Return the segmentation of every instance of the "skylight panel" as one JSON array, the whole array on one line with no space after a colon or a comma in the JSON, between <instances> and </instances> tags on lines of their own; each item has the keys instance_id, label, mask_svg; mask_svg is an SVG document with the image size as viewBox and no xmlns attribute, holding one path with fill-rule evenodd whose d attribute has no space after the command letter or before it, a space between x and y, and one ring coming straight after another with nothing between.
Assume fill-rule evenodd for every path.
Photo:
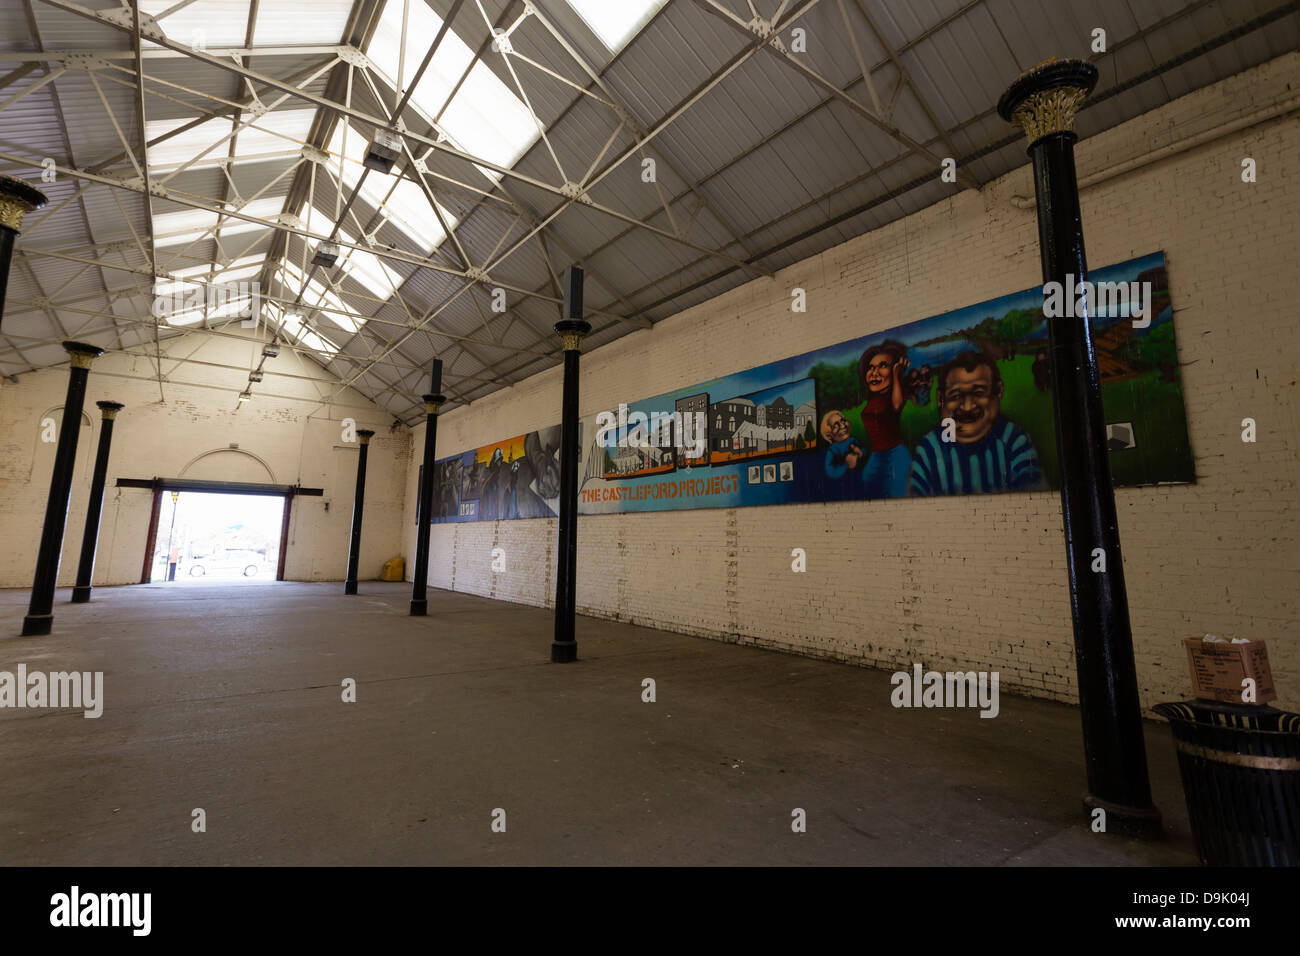
<instances>
[{"instance_id":1,"label":"skylight panel","mask_svg":"<svg viewBox=\"0 0 1300 956\"><path fill-rule=\"evenodd\" d=\"M175 301L179 297L202 294L202 287L193 283L174 281L167 282L159 281L154 283L153 292L155 298L162 297Z\"/></svg>"},{"instance_id":2,"label":"skylight panel","mask_svg":"<svg viewBox=\"0 0 1300 956\"><path fill-rule=\"evenodd\" d=\"M238 133L236 159L242 162L250 161L244 157L254 157L260 154L278 152L292 152L306 142L317 110L309 108L296 110L281 110L268 113L247 126L242 127ZM245 112L240 119L249 120L250 114Z\"/></svg>"},{"instance_id":3,"label":"skylight panel","mask_svg":"<svg viewBox=\"0 0 1300 956\"><path fill-rule=\"evenodd\" d=\"M383 208L390 221L409 237L426 253L433 251L447 236L422 189L413 182L404 179L397 182L395 189ZM439 204L438 208L451 229L455 227L458 219ZM373 171L370 180L377 176Z\"/></svg>"},{"instance_id":4,"label":"skylight panel","mask_svg":"<svg viewBox=\"0 0 1300 956\"><path fill-rule=\"evenodd\" d=\"M303 292L301 311L309 313L318 312L340 328L350 333L355 333L366 321L362 318L355 318L350 314L357 311L347 307L342 300L317 279L313 278ZM293 294L303 287L303 275L299 269L291 263L285 263L282 280L287 289Z\"/></svg>"},{"instance_id":5,"label":"skylight panel","mask_svg":"<svg viewBox=\"0 0 1300 956\"><path fill-rule=\"evenodd\" d=\"M353 250L345 259L340 262L340 266L348 276L358 281L377 297L382 299L390 297L396 289L401 278L372 254Z\"/></svg>"},{"instance_id":6,"label":"skylight panel","mask_svg":"<svg viewBox=\"0 0 1300 956\"><path fill-rule=\"evenodd\" d=\"M225 282L232 282L251 278L260 273L263 267L263 257L254 257L258 263L239 268L228 268L214 272L214 281Z\"/></svg>"},{"instance_id":7,"label":"skylight panel","mask_svg":"<svg viewBox=\"0 0 1300 956\"><path fill-rule=\"evenodd\" d=\"M308 284L302 298L303 304L308 307L306 311L317 312L328 319L340 328L350 333L355 333L365 321L356 319L350 315L354 310L347 308L341 299L327 288L317 279L313 278Z\"/></svg>"},{"instance_id":8,"label":"skylight panel","mask_svg":"<svg viewBox=\"0 0 1300 956\"><path fill-rule=\"evenodd\" d=\"M197 239L206 230L215 226L218 218L216 213L200 210L189 209L182 211L153 215L154 240L157 245L168 245Z\"/></svg>"},{"instance_id":9,"label":"skylight panel","mask_svg":"<svg viewBox=\"0 0 1300 956\"><path fill-rule=\"evenodd\" d=\"M351 277L358 281L378 298L385 299L392 295L402 280L399 274L385 264L374 254L356 249L346 249L338 265ZM342 242L355 244L356 240L344 230L340 229L338 235Z\"/></svg>"},{"instance_id":10,"label":"skylight panel","mask_svg":"<svg viewBox=\"0 0 1300 956\"><path fill-rule=\"evenodd\" d=\"M412 102L447 133L463 150L504 167L512 166L541 135L527 107L505 83L482 62L474 63L474 52L452 29L447 32L432 62L411 95ZM398 72L403 3L388 3L366 54L394 86ZM412 2L410 6L403 83L415 72L443 21L423 2ZM470 64L475 65L449 105L446 100ZM495 182L500 174L484 170Z\"/></svg>"},{"instance_id":11,"label":"skylight panel","mask_svg":"<svg viewBox=\"0 0 1300 956\"><path fill-rule=\"evenodd\" d=\"M295 152L306 139L316 115L315 109L286 109L263 116L251 126L240 126L235 145L235 159L241 164L261 163ZM149 172L166 173L185 165L187 169L205 169L223 162L230 153L229 134L234 125L226 118L215 118L148 148ZM148 120L144 126L144 138L153 139L195 120L191 115L174 120Z\"/></svg>"},{"instance_id":12,"label":"skylight panel","mask_svg":"<svg viewBox=\"0 0 1300 956\"><path fill-rule=\"evenodd\" d=\"M361 187L361 196L375 209L383 213L425 253L431 252L447 237L419 184L392 174L383 174L372 170ZM355 187L362 170L361 164L345 155L342 172L343 183L349 188ZM336 156L344 150L342 121L336 127L329 149ZM349 127L347 137L348 152L355 152L366 142L355 130ZM457 221L442 205L438 206L450 226L454 228ZM331 162L330 169L337 172L337 162Z\"/></svg>"},{"instance_id":13,"label":"skylight panel","mask_svg":"<svg viewBox=\"0 0 1300 956\"><path fill-rule=\"evenodd\" d=\"M214 272L214 281L223 282L232 281L256 275L261 269L266 257L259 255L252 255L236 259L224 268L217 267ZM179 270L171 270L172 274L178 278L189 278L206 277L211 267L208 263Z\"/></svg>"},{"instance_id":14,"label":"skylight panel","mask_svg":"<svg viewBox=\"0 0 1300 956\"><path fill-rule=\"evenodd\" d=\"M304 16L304 0L260 0L255 25L255 44L259 46L318 44L335 44L340 43L354 0L311 0L309 16Z\"/></svg>"},{"instance_id":15,"label":"skylight panel","mask_svg":"<svg viewBox=\"0 0 1300 956\"><path fill-rule=\"evenodd\" d=\"M185 210L185 211L155 215L153 219L155 242L159 247L190 243L209 233L216 225L218 218L217 213L203 210ZM271 198L257 200L247 204L239 212L263 219L275 216L282 208L284 199ZM221 238L266 228L260 224L237 218L227 217L220 230Z\"/></svg>"},{"instance_id":16,"label":"skylight panel","mask_svg":"<svg viewBox=\"0 0 1300 956\"><path fill-rule=\"evenodd\" d=\"M440 125L459 143L464 151L504 167L511 167L540 136L540 131L529 110L500 80L486 65L480 62L475 64L464 84L443 115Z\"/></svg>"},{"instance_id":17,"label":"skylight panel","mask_svg":"<svg viewBox=\"0 0 1300 956\"><path fill-rule=\"evenodd\" d=\"M566 0L569 4L611 52L618 53L649 21L667 0Z\"/></svg>"},{"instance_id":18,"label":"skylight panel","mask_svg":"<svg viewBox=\"0 0 1300 956\"><path fill-rule=\"evenodd\" d=\"M243 214L261 219L271 219L278 215L283 209L285 199L272 197L259 199L245 204L239 211ZM238 218L226 217L220 231L221 239L233 235L271 227Z\"/></svg>"},{"instance_id":19,"label":"skylight panel","mask_svg":"<svg viewBox=\"0 0 1300 956\"><path fill-rule=\"evenodd\" d=\"M292 314L285 315L281 324L281 329L287 332L303 344L312 349L333 356L338 353L338 348L320 335L305 326L302 320Z\"/></svg>"},{"instance_id":20,"label":"skylight panel","mask_svg":"<svg viewBox=\"0 0 1300 956\"><path fill-rule=\"evenodd\" d=\"M436 117L465 70L473 60L473 52L453 31L449 31L412 95L412 101L431 117ZM398 0L387 4L366 54L395 86L399 70L404 4ZM443 22L423 1L409 3L409 9L402 83L408 85Z\"/></svg>"},{"instance_id":21,"label":"skylight panel","mask_svg":"<svg viewBox=\"0 0 1300 956\"><path fill-rule=\"evenodd\" d=\"M230 0L197 0L165 16L157 22L168 38L200 49L211 48L239 48L243 46L248 16L248 4ZM140 10L155 17L178 5L174 0L141 0ZM146 41L150 47L157 45Z\"/></svg>"},{"instance_id":22,"label":"skylight panel","mask_svg":"<svg viewBox=\"0 0 1300 956\"><path fill-rule=\"evenodd\" d=\"M162 172L181 166L221 140L232 129L229 119L214 118L147 149L149 167L152 172ZM193 121L197 117L185 117L180 119L146 120L145 140L151 140ZM209 165L227 155L227 149L214 149L200 162Z\"/></svg>"},{"instance_id":23,"label":"skylight panel","mask_svg":"<svg viewBox=\"0 0 1300 956\"><path fill-rule=\"evenodd\" d=\"M330 291L318 280L313 278L308 284L307 291L304 295L304 301L312 301L316 310L335 325L351 334L357 333L366 320L354 317L350 314L355 310L348 309L339 297Z\"/></svg>"},{"instance_id":24,"label":"skylight panel","mask_svg":"<svg viewBox=\"0 0 1300 956\"><path fill-rule=\"evenodd\" d=\"M195 325L203 320L207 303L208 289L204 285L182 282L159 282L154 285L154 294L153 305L154 313L164 325L180 328Z\"/></svg>"},{"instance_id":25,"label":"skylight panel","mask_svg":"<svg viewBox=\"0 0 1300 956\"><path fill-rule=\"evenodd\" d=\"M209 316L210 320L228 317L238 316L242 319L246 319L250 316L248 311L251 303L251 295L229 295L219 304L210 311Z\"/></svg>"},{"instance_id":26,"label":"skylight panel","mask_svg":"<svg viewBox=\"0 0 1300 956\"><path fill-rule=\"evenodd\" d=\"M203 320L206 308L208 320L237 316L246 317L252 293L251 286L233 284L251 278L260 271L264 263L264 256L254 255L237 259L224 269L220 269L209 279L210 264L199 265L173 271L174 280L156 282L153 288L154 298L160 317L169 326L183 327L193 325Z\"/></svg>"},{"instance_id":27,"label":"skylight panel","mask_svg":"<svg viewBox=\"0 0 1300 956\"><path fill-rule=\"evenodd\" d=\"M206 290L204 286L183 282L156 282L153 287L153 310L163 324L176 327L190 326L202 320L206 301Z\"/></svg>"},{"instance_id":28,"label":"skylight panel","mask_svg":"<svg viewBox=\"0 0 1300 956\"><path fill-rule=\"evenodd\" d=\"M229 152L229 136L234 126L228 118L214 118L147 149L151 173L163 173L185 166L190 169L210 168L227 159ZM240 127L236 141L236 160L242 165L275 159L278 154L292 154L307 139L316 110L308 109L269 112L252 125ZM185 117L178 119L150 120L146 121L146 139L151 140L193 121L197 117ZM242 118L246 120L250 114L245 113Z\"/></svg>"},{"instance_id":29,"label":"skylight panel","mask_svg":"<svg viewBox=\"0 0 1300 956\"><path fill-rule=\"evenodd\" d=\"M282 333L286 333L307 347L331 356L338 354L338 347L308 327L298 310L287 310L276 303L267 303L266 307L269 321Z\"/></svg>"},{"instance_id":30,"label":"skylight panel","mask_svg":"<svg viewBox=\"0 0 1300 956\"><path fill-rule=\"evenodd\" d=\"M203 317L203 309L189 310L182 312L169 314L162 318L162 323L168 326L173 327L182 328L194 325L202 321Z\"/></svg>"}]
</instances>

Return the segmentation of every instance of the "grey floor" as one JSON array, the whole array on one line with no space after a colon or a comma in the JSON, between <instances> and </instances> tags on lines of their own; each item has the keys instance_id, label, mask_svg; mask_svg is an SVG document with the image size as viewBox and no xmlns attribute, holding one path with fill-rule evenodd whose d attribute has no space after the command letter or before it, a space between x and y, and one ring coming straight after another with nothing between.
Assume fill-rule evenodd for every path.
<instances>
[{"instance_id":1,"label":"grey floor","mask_svg":"<svg viewBox=\"0 0 1300 956\"><path fill-rule=\"evenodd\" d=\"M980 719L976 710L893 709L888 673L579 617L579 663L549 664L552 616L544 610L431 589L427 619L408 617L409 584L363 583L358 597L344 597L340 583L257 586L179 583L96 589L92 604L71 606L60 590L51 637L17 638L28 592L0 590L0 670L104 671L104 713L98 720L67 711L0 708L0 865L307 864L1178 865L1195 864L1170 736L1161 724L1146 725L1156 803L1165 814L1167 839L1148 844L1091 832L1083 822L1080 717L1073 707L1003 695L997 719ZM356 703L341 702L343 679L356 680ZM657 703L641 701L645 677L656 680ZM807 832L791 832L793 809L806 811ZM195 807L206 813L206 833L191 830ZM505 811L505 833L491 830L497 809Z\"/></svg>"}]
</instances>

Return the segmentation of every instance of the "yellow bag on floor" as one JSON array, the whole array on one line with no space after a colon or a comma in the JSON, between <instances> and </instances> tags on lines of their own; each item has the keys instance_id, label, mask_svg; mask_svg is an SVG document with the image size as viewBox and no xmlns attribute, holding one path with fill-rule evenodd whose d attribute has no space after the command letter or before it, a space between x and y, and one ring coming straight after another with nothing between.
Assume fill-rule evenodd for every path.
<instances>
[{"instance_id":1,"label":"yellow bag on floor","mask_svg":"<svg viewBox=\"0 0 1300 956\"><path fill-rule=\"evenodd\" d=\"M385 562L379 579L383 581L398 582L404 580L404 558L400 556Z\"/></svg>"}]
</instances>

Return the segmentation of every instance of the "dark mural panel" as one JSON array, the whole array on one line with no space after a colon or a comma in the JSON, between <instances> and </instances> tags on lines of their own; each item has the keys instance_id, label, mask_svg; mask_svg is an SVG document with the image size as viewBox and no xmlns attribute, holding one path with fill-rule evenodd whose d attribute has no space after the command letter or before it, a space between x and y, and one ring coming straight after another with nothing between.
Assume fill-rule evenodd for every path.
<instances>
[{"instance_id":1,"label":"dark mural panel","mask_svg":"<svg viewBox=\"0 0 1300 956\"><path fill-rule=\"evenodd\" d=\"M436 462L433 518L435 522L547 517L558 516L560 426L556 425L462 453Z\"/></svg>"},{"instance_id":2,"label":"dark mural panel","mask_svg":"<svg viewBox=\"0 0 1300 956\"><path fill-rule=\"evenodd\" d=\"M579 512L606 513L937 495L993 493L1060 488L1043 288L1038 287L608 410L582 421ZM1176 350L1173 311L1163 252L1093 271L1092 325L1107 421L1111 465L1115 486L1195 481ZM557 515L559 425L445 458L438 466L435 522Z\"/></svg>"}]
</instances>

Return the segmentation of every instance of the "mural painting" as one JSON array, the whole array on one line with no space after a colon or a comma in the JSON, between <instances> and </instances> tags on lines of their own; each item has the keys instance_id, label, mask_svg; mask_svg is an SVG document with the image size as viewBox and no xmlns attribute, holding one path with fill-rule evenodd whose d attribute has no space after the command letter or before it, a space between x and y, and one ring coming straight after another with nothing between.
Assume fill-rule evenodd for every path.
<instances>
[{"instance_id":1,"label":"mural painting","mask_svg":"<svg viewBox=\"0 0 1300 956\"><path fill-rule=\"evenodd\" d=\"M445 522L550 517L558 516L560 426L556 425L479 448L436 462L434 480L434 523Z\"/></svg>"},{"instance_id":2,"label":"mural painting","mask_svg":"<svg viewBox=\"0 0 1300 956\"><path fill-rule=\"evenodd\" d=\"M1062 304L1037 287L628 404L583 419L579 469L579 512L602 513L884 498L1036 491L1060 488L1045 310ZM1115 486L1195 481L1177 358L1173 311L1163 252L1092 271L1088 291L1062 290L1068 307L1077 295L1087 297L1107 419L1111 469ZM552 516L558 513L558 426L456 455L439 463L436 521Z\"/></svg>"}]
</instances>

